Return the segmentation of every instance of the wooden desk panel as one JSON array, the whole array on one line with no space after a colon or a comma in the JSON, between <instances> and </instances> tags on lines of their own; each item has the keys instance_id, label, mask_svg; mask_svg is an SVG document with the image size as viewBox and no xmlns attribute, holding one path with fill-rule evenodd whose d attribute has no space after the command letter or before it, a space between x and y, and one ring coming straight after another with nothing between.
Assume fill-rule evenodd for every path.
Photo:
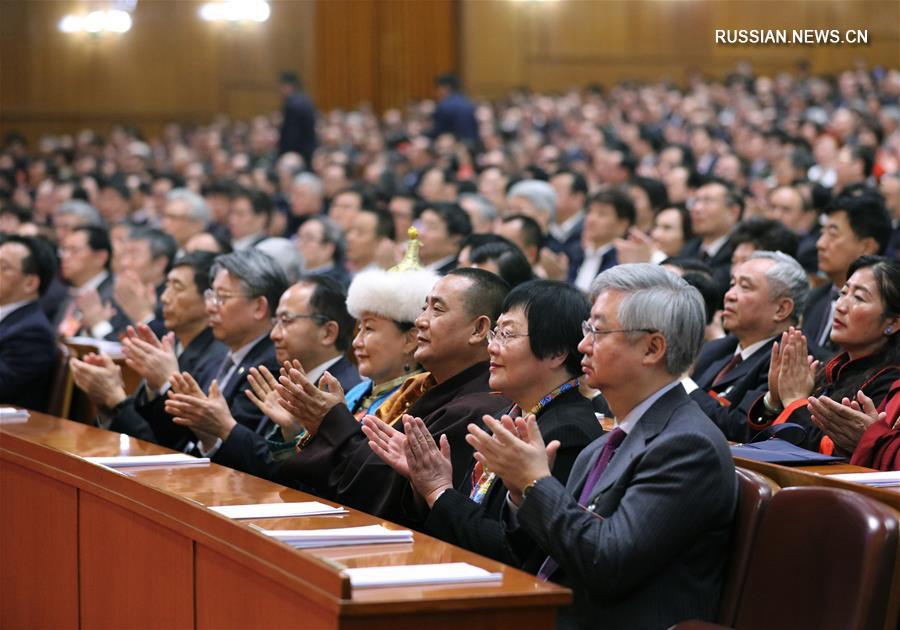
<instances>
[{"instance_id":1,"label":"wooden desk panel","mask_svg":"<svg viewBox=\"0 0 900 630\"><path fill-rule=\"evenodd\" d=\"M416 532L414 543L298 551L260 534L245 523L233 521L201 507L207 505L322 500L215 464L191 467L129 469L123 475L89 463L76 456L163 453L169 450L92 427L34 413L27 424L0 426L0 458L72 489L81 500L84 552L105 544L107 556L81 557L81 625L90 626L236 627L423 628L494 628L551 627L558 606L570 602L570 591ZM340 572L341 567L464 561L504 575L500 585L350 590L349 579ZM384 523L369 515L352 510L344 516L257 520L258 525L269 528L324 528ZM113 587L118 597L105 597L105 607L130 606L130 611L107 611L95 606L95 582L105 579L124 556L136 570ZM164 576L157 582L143 584L145 592L135 594L142 570ZM34 603L34 591L13 606L20 610ZM34 565L24 563L16 567L29 572ZM185 608L194 616L189 620L182 614ZM23 518L18 528L34 523ZM7 502L6 485L0 500Z\"/></svg>"},{"instance_id":2,"label":"wooden desk panel","mask_svg":"<svg viewBox=\"0 0 900 630\"><path fill-rule=\"evenodd\" d=\"M77 559L78 549L77 530L77 489L23 467L0 459L0 595L0 628L8 629L29 628L79 628L79 617Z\"/></svg>"}]
</instances>

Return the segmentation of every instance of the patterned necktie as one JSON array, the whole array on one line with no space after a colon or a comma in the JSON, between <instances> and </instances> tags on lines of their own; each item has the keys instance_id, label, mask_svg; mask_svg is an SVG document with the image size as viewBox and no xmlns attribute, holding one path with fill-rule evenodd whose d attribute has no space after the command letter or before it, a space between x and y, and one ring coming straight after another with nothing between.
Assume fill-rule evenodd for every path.
<instances>
[{"instance_id":1,"label":"patterned necktie","mask_svg":"<svg viewBox=\"0 0 900 630\"><path fill-rule=\"evenodd\" d=\"M234 360L231 354L228 354L225 358L220 368L215 377L218 383L220 393L224 389L226 384L224 381L229 372L235 365Z\"/></svg>"},{"instance_id":2,"label":"patterned necktie","mask_svg":"<svg viewBox=\"0 0 900 630\"><path fill-rule=\"evenodd\" d=\"M742 361L742 357L741 353L737 353L730 359L716 375L712 383L712 388L719 384L730 371Z\"/></svg>"},{"instance_id":3,"label":"patterned necktie","mask_svg":"<svg viewBox=\"0 0 900 630\"><path fill-rule=\"evenodd\" d=\"M607 467L618 447L627 435L621 428L616 428L610 434L599 455L595 464L588 475L578 501L579 505L584 506L590 498L601 476ZM537 575L538 578L546 581L558 567L557 563L552 557L548 556L542 565Z\"/></svg>"}]
</instances>

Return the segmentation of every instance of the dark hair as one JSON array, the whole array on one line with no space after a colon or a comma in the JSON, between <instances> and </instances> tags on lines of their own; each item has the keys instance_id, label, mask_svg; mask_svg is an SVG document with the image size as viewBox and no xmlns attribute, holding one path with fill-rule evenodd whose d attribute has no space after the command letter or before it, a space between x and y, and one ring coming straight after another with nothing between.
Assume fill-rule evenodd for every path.
<instances>
[{"instance_id":1,"label":"dark hair","mask_svg":"<svg viewBox=\"0 0 900 630\"><path fill-rule=\"evenodd\" d=\"M657 214L667 210L676 210L679 214L681 222L681 227L683 235L683 241L686 243L693 239L693 230L690 212L684 204L671 204L662 208Z\"/></svg>"},{"instance_id":2,"label":"dark hair","mask_svg":"<svg viewBox=\"0 0 900 630\"><path fill-rule=\"evenodd\" d=\"M586 204L589 209L592 204L604 204L612 206L618 218L623 219L628 221L629 226L634 225L636 218L636 212L634 204L629 196L623 192L617 189L609 189L597 193L589 197Z\"/></svg>"},{"instance_id":3,"label":"dark hair","mask_svg":"<svg viewBox=\"0 0 900 630\"><path fill-rule=\"evenodd\" d=\"M178 249L177 243L171 235L157 228L147 227L137 227L132 229L127 240L142 240L148 242L150 248L151 258L155 260L161 257L166 257L166 273L170 269Z\"/></svg>"},{"instance_id":4,"label":"dark hair","mask_svg":"<svg viewBox=\"0 0 900 630\"><path fill-rule=\"evenodd\" d=\"M856 259L848 268L848 278L859 269L871 268L880 292L885 318L900 316L900 261L881 256L863 256ZM875 351L871 369L853 375L841 382L840 376L828 393L829 398L839 401L845 397L854 399L857 391L871 378L886 367L900 365L900 333L887 335L887 340L881 348ZM816 376L816 393L820 392L825 383L825 365L824 361ZM880 402L875 400L876 405Z\"/></svg>"},{"instance_id":5,"label":"dark hair","mask_svg":"<svg viewBox=\"0 0 900 630\"><path fill-rule=\"evenodd\" d=\"M870 147L863 145L856 145L847 147L853 161L862 161L863 167L863 177L867 177L871 175L875 160L875 156L873 151Z\"/></svg>"},{"instance_id":6,"label":"dark hair","mask_svg":"<svg viewBox=\"0 0 900 630\"><path fill-rule=\"evenodd\" d=\"M30 209L11 203L5 203L0 208L0 215L9 214L15 216L20 223L24 223L31 222L33 215Z\"/></svg>"},{"instance_id":7,"label":"dark hair","mask_svg":"<svg viewBox=\"0 0 900 630\"><path fill-rule=\"evenodd\" d=\"M193 277L198 293L202 296L205 291L210 288L211 280L211 276L210 272L217 256L215 253L203 251L195 251L183 255L177 258L172 265L172 269L180 267L191 267L194 272Z\"/></svg>"},{"instance_id":8,"label":"dark hair","mask_svg":"<svg viewBox=\"0 0 900 630\"><path fill-rule=\"evenodd\" d=\"M224 270L239 279L241 285L248 296L253 297L265 296L271 316L275 315L279 299L284 292L288 288L289 282L281 266L269 255L255 248L247 249L217 256L210 271L210 284L219 271Z\"/></svg>"},{"instance_id":9,"label":"dark hair","mask_svg":"<svg viewBox=\"0 0 900 630\"><path fill-rule=\"evenodd\" d=\"M740 191L733 183L718 177L709 176L703 179L701 186L712 184L716 184L721 186L725 189L724 201L727 208L736 205L739 207L739 220L743 215L745 206L743 194Z\"/></svg>"},{"instance_id":10,"label":"dark hair","mask_svg":"<svg viewBox=\"0 0 900 630\"><path fill-rule=\"evenodd\" d=\"M584 176L579 172L569 169L563 169L556 172L553 177L560 175L570 175L572 178L570 188L570 194L583 194L587 197L588 189L587 182Z\"/></svg>"},{"instance_id":11,"label":"dark hair","mask_svg":"<svg viewBox=\"0 0 900 630\"><path fill-rule=\"evenodd\" d=\"M690 285L694 287L699 291L704 302L706 317L706 325L711 324L715 313L722 307L723 301L723 293L719 284L708 274L698 271L689 271L685 270L682 275L682 279Z\"/></svg>"},{"instance_id":12,"label":"dark hair","mask_svg":"<svg viewBox=\"0 0 900 630\"><path fill-rule=\"evenodd\" d=\"M101 180L99 187L102 189L112 189L120 196L127 200L131 198L131 192L125 183L120 178L111 178L109 179Z\"/></svg>"},{"instance_id":13,"label":"dark hair","mask_svg":"<svg viewBox=\"0 0 900 630\"><path fill-rule=\"evenodd\" d=\"M577 348L583 337L581 325L590 315L590 304L586 298L578 289L564 282L545 280L531 280L512 289L504 299L501 311L505 313L517 307L522 308L528 324L529 342L532 354L540 360L564 353L566 357L564 366L572 377L580 375L582 355Z\"/></svg>"},{"instance_id":14,"label":"dark hair","mask_svg":"<svg viewBox=\"0 0 900 630\"><path fill-rule=\"evenodd\" d=\"M516 221L520 222L520 227L523 237L523 241L526 246L536 246L539 250L543 244L544 236L542 231L539 225L532 217L520 214L516 214L503 219L502 223L507 224Z\"/></svg>"},{"instance_id":15,"label":"dark hair","mask_svg":"<svg viewBox=\"0 0 900 630\"><path fill-rule=\"evenodd\" d=\"M633 178L630 182L631 185L642 189L647 196L652 209L656 211L660 210L668 205L668 193L664 184L660 181L656 179L639 176Z\"/></svg>"},{"instance_id":16,"label":"dark hair","mask_svg":"<svg viewBox=\"0 0 900 630\"><path fill-rule=\"evenodd\" d=\"M502 242L509 243L509 241L503 237L499 235L491 233L472 233L465 237L460 244L460 251L466 247L470 247L472 252L476 248L489 243L498 243Z\"/></svg>"},{"instance_id":17,"label":"dark hair","mask_svg":"<svg viewBox=\"0 0 900 630\"><path fill-rule=\"evenodd\" d=\"M293 71L283 71L279 73L279 81L281 84L288 85L292 86L296 88L300 88L302 84L300 79L297 73Z\"/></svg>"},{"instance_id":18,"label":"dark hair","mask_svg":"<svg viewBox=\"0 0 900 630\"><path fill-rule=\"evenodd\" d=\"M871 238L878 242L879 254L884 252L890 239L891 229L891 220L885 207L883 199L880 194L869 191L864 191L857 194L843 194L837 198L824 210L828 216L836 212L845 212L851 230L858 239Z\"/></svg>"},{"instance_id":19,"label":"dark hair","mask_svg":"<svg viewBox=\"0 0 900 630\"><path fill-rule=\"evenodd\" d=\"M660 264L677 267L684 272L693 271L705 275L711 278L713 275L713 270L709 265L696 258L678 256L664 259Z\"/></svg>"},{"instance_id":20,"label":"dark hair","mask_svg":"<svg viewBox=\"0 0 900 630\"><path fill-rule=\"evenodd\" d=\"M45 240L39 237L31 237L16 235L4 235L0 240L0 244L13 243L18 243L22 245L28 250L28 254L22 259L22 272L27 275L38 275L39 281L38 294L42 296L46 293L47 289L55 274L57 265L55 256L52 248Z\"/></svg>"},{"instance_id":21,"label":"dark hair","mask_svg":"<svg viewBox=\"0 0 900 630\"><path fill-rule=\"evenodd\" d=\"M731 241L735 247L744 243L749 243L753 245L755 250L779 251L796 258L799 240L798 236L778 221L761 217L753 217L739 223L732 232Z\"/></svg>"},{"instance_id":22,"label":"dark hair","mask_svg":"<svg viewBox=\"0 0 900 630\"><path fill-rule=\"evenodd\" d=\"M112 257L112 247L108 231L105 227L93 226L80 226L72 230L72 234L84 231L87 235L87 243L92 251L105 251L107 254L107 259L104 266L108 270L110 266Z\"/></svg>"},{"instance_id":23,"label":"dark hair","mask_svg":"<svg viewBox=\"0 0 900 630\"><path fill-rule=\"evenodd\" d=\"M452 73L445 73L437 76L435 79L435 85L437 86L444 87L452 91L459 91L460 87L460 83L458 77Z\"/></svg>"},{"instance_id":24,"label":"dark hair","mask_svg":"<svg viewBox=\"0 0 900 630\"><path fill-rule=\"evenodd\" d=\"M355 321L348 311L346 305L346 293L339 282L328 276L314 274L301 277L297 284L304 284L313 285L314 289L310 299L310 307L313 314L321 315L328 321L334 321L338 326L338 333L335 342L335 348L342 353L348 350L353 336Z\"/></svg>"},{"instance_id":25,"label":"dark hair","mask_svg":"<svg viewBox=\"0 0 900 630\"><path fill-rule=\"evenodd\" d=\"M258 216L265 215L268 224L274 209L274 204L270 196L259 191L236 186L231 197L233 201L240 198L245 198L250 202L253 213Z\"/></svg>"},{"instance_id":26,"label":"dark hair","mask_svg":"<svg viewBox=\"0 0 900 630\"><path fill-rule=\"evenodd\" d=\"M376 218L375 233L377 238L387 238L393 240L395 235L395 225L392 214L384 209L368 206L363 206L360 212L373 214Z\"/></svg>"},{"instance_id":27,"label":"dark hair","mask_svg":"<svg viewBox=\"0 0 900 630\"><path fill-rule=\"evenodd\" d=\"M514 244L505 239L485 243L472 247L469 258L473 264L482 264L492 261L498 266L498 275L512 287L516 287L535 278L530 264L520 249Z\"/></svg>"},{"instance_id":28,"label":"dark hair","mask_svg":"<svg viewBox=\"0 0 900 630\"><path fill-rule=\"evenodd\" d=\"M446 226L448 236L459 236L464 238L472 233L471 221L468 214L458 204L454 203L441 202L430 204L423 208L423 212L429 210L438 215Z\"/></svg>"},{"instance_id":29,"label":"dark hair","mask_svg":"<svg viewBox=\"0 0 900 630\"><path fill-rule=\"evenodd\" d=\"M451 271L446 275L454 275L463 277L470 281L471 285L465 292L465 307L471 317L488 316L493 326L500 314L503 302L510 289L509 285L501 278L495 274L481 269L473 268L458 268Z\"/></svg>"}]
</instances>

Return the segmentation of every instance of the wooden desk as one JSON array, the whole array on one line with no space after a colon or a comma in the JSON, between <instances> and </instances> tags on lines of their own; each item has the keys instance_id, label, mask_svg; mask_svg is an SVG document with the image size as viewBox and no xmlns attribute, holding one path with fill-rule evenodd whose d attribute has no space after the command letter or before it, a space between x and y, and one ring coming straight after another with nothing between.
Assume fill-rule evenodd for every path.
<instances>
[{"instance_id":1,"label":"wooden desk","mask_svg":"<svg viewBox=\"0 0 900 630\"><path fill-rule=\"evenodd\" d=\"M416 532L414 543L298 551L266 537L247 526L250 521L231 521L202 506L312 500L311 496L219 465L173 468L131 469L125 475L88 463L78 456L165 453L168 449L89 426L34 413L27 423L0 425L0 567L0 628L345 628L350 629L537 628L554 626L557 607L570 601L570 591ZM463 561L503 574L502 584L461 587L425 587L352 590L342 568L380 565L438 563ZM266 528L326 528L380 523L377 518L352 510L345 516L255 520Z\"/></svg>"}]
</instances>

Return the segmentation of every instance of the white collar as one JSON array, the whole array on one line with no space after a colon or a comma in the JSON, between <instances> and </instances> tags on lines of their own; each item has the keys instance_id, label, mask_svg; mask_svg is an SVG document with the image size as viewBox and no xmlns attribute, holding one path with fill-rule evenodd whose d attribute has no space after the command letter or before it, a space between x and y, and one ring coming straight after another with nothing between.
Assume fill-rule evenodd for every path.
<instances>
[{"instance_id":1,"label":"white collar","mask_svg":"<svg viewBox=\"0 0 900 630\"><path fill-rule=\"evenodd\" d=\"M701 246L701 250L705 252L710 258L714 257L724 246L728 240L730 234L726 234L712 242L709 246Z\"/></svg>"},{"instance_id":2,"label":"white collar","mask_svg":"<svg viewBox=\"0 0 900 630\"><path fill-rule=\"evenodd\" d=\"M8 316L20 308L27 305L36 300L27 300L27 299L4 305L0 305L0 321L2 321Z\"/></svg>"},{"instance_id":3,"label":"white collar","mask_svg":"<svg viewBox=\"0 0 900 630\"><path fill-rule=\"evenodd\" d=\"M626 434L631 432L637 423L651 406L668 391L681 384L681 379L676 379L668 384L657 390L637 405L619 422L617 422L617 427L623 430Z\"/></svg>"},{"instance_id":4,"label":"white collar","mask_svg":"<svg viewBox=\"0 0 900 630\"><path fill-rule=\"evenodd\" d=\"M241 251L253 247L260 238L266 236L261 233L256 233L248 236L232 240L232 247L234 251Z\"/></svg>"},{"instance_id":5,"label":"white collar","mask_svg":"<svg viewBox=\"0 0 900 630\"><path fill-rule=\"evenodd\" d=\"M306 378L310 383L315 384L325 372L342 358L342 355L338 355L320 364L306 372Z\"/></svg>"},{"instance_id":6,"label":"white collar","mask_svg":"<svg viewBox=\"0 0 900 630\"><path fill-rule=\"evenodd\" d=\"M229 353L229 355L235 367L239 366L244 360L255 345L261 340L269 335L269 331L255 338L237 350Z\"/></svg>"},{"instance_id":7,"label":"white collar","mask_svg":"<svg viewBox=\"0 0 900 630\"><path fill-rule=\"evenodd\" d=\"M742 348L739 342L734 354L740 353L742 360L746 360L778 335L775 335L754 343L744 348Z\"/></svg>"},{"instance_id":8,"label":"white collar","mask_svg":"<svg viewBox=\"0 0 900 630\"><path fill-rule=\"evenodd\" d=\"M109 273L105 269L79 287L71 287L71 292L75 295L80 295L90 290L95 290L109 277Z\"/></svg>"},{"instance_id":9,"label":"white collar","mask_svg":"<svg viewBox=\"0 0 900 630\"><path fill-rule=\"evenodd\" d=\"M555 223L551 225L550 232L554 237L561 241L566 240L577 224L584 216L584 211L581 210L568 219L561 223Z\"/></svg>"}]
</instances>

